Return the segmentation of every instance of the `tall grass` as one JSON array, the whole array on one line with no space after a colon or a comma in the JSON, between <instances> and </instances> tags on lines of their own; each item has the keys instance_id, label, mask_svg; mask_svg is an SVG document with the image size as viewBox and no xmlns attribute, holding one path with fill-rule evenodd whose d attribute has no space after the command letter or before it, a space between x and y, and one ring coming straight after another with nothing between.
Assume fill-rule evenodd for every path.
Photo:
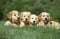
<instances>
[{"instance_id":1,"label":"tall grass","mask_svg":"<svg viewBox=\"0 0 60 39\"><path fill-rule=\"evenodd\" d=\"M57 29L50 27L43 27L41 26L37 27L35 26L36 27L31 27L27 26L20 28L22 27L18 27L8 26L4 26L5 21L4 23L4 21L0 21L0 39L60 39L60 29L57 30Z\"/></svg>"}]
</instances>

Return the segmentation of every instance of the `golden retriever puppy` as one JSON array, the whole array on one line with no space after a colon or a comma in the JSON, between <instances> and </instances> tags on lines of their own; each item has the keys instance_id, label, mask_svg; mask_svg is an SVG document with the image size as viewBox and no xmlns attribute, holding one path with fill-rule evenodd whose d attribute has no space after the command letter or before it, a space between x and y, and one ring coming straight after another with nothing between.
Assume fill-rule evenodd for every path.
<instances>
[{"instance_id":1,"label":"golden retriever puppy","mask_svg":"<svg viewBox=\"0 0 60 39\"><path fill-rule=\"evenodd\" d=\"M30 17L30 26L37 26L38 20L38 16L34 14L33 13Z\"/></svg>"},{"instance_id":2,"label":"golden retriever puppy","mask_svg":"<svg viewBox=\"0 0 60 39\"><path fill-rule=\"evenodd\" d=\"M38 25L44 26L45 25L49 25L50 23L51 18L49 13L45 12L42 12L38 17L38 21L39 21Z\"/></svg>"},{"instance_id":3,"label":"golden retriever puppy","mask_svg":"<svg viewBox=\"0 0 60 39\"><path fill-rule=\"evenodd\" d=\"M60 28L60 23L55 21L50 21L53 28L54 27L58 29Z\"/></svg>"},{"instance_id":4,"label":"golden retriever puppy","mask_svg":"<svg viewBox=\"0 0 60 39\"><path fill-rule=\"evenodd\" d=\"M19 23L19 18L18 13L19 15L18 11L12 11L8 13L7 16L9 20L4 24L8 26L10 25L15 26L21 23Z\"/></svg>"},{"instance_id":5,"label":"golden retriever puppy","mask_svg":"<svg viewBox=\"0 0 60 39\"><path fill-rule=\"evenodd\" d=\"M20 27L22 27L26 25L29 25L29 20L31 13L32 12L21 12L19 16L20 18Z\"/></svg>"}]
</instances>

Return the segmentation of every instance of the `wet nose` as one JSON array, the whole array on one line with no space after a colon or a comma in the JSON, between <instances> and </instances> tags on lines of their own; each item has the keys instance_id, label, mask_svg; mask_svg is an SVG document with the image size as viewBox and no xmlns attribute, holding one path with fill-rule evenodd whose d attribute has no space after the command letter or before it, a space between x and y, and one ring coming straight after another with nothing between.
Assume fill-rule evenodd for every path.
<instances>
[{"instance_id":1,"label":"wet nose","mask_svg":"<svg viewBox=\"0 0 60 39\"><path fill-rule=\"evenodd\" d=\"M26 21L28 20L27 18Z\"/></svg>"},{"instance_id":2,"label":"wet nose","mask_svg":"<svg viewBox=\"0 0 60 39\"><path fill-rule=\"evenodd\" d=\"M47 20L47 18L44 19Z\"/></svg>"},{"instance_id":3,"label":"wet nose","mask_svg":"<svg viewBox=\"0 0 60 39\"><path fill-rule=\"evenodd\" d=\"M18 21L20 19L18 16Z\"/></svg>"},{"instance_id":4,"label":"wet nose","mask_svg":"<svg viewBox=\"0 0 60 39\"><path fill-rule=\"evenodd\" d=\"M35 23L35 21L32 22Z\"/></svg>"}]
</instances>

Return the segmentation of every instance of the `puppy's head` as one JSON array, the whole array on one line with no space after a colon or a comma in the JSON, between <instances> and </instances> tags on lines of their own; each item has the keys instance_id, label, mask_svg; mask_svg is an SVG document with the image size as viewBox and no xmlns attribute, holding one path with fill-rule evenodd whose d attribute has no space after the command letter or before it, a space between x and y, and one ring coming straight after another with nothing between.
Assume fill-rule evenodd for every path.
<instances>
[{"instance_id":1,"label":"puppy's head","mask_svg":"<svg viewBox=\"0 0 60 39\"><path fill-rule=\"evenodd\" d=\"M34 14L33 13L30 17L30 23L35 24L38 22L38 16Z\"/></svg>"},{"instance_id":2,"label":"puppy's head","mask_svg":"<svg viewBox=\"0 0 60 39\"><path fill-rule=\"evenodd\" d=\"M18 11L12 11L7 14L8 19L14 21L18 21L19 18L18 13L19 15Z\"/></svg>"},{"instance_id":3,"label":"puppy's head","mask_svg":"<svg viewBox=\"0 0 60 39\"><path fill-rule=\"evenodd\" d=\"M41 21L48 22L51 20L50 14L46 12L42 12L39 16L39 20Z\"/></svg>"},{"instance_id":4,"label":"puppy's head","mask_svg":"<svg viewBox=\"0 0 60 39\"><path fill-rule=\"evenodd\" d=\"M21 21L25 21L23 22L29 21L29 20L31 13L29 12L21 12L20 15Z\"/></svg>"}]
</instances>

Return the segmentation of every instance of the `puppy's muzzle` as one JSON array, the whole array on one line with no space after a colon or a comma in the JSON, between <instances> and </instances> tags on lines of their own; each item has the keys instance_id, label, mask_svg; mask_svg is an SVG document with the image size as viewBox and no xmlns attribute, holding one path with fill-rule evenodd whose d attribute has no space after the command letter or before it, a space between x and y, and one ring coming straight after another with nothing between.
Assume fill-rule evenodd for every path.
<instances>
[{"instance_id":1,"label":"puppy's muzzle","mask_svg":"<svg viewBox=\"0 0 60 39\"><path fill-rule=\"evenodd\" d=\"M32 22L35 23L35 21Z\"/></svg>"},{"instance_id":2,"label":"puppy's muzzle","mask_svg":"<svg viewBox=\"0 0 60 39\"><path fill-rule=\"evenodd\" d=\"M24 19L27 21L29 19Z\"/></svg>"},{"instance_id":3,"label":"puppy's muzzle","mask_svg":"<svg viewBox=\"0 0 60 39\"><path fill-rule=\"evenodd\" d=\"M18 16L18 21L20 19Z\"/></svg>"},{"instance_id":4,"label":"puppy's muzzle","mask_svg":"<svg viewBox=\"0 0 60 39\"><path fill-rule=\"evenodd\" d=\"M20 20L19 16L18 19L17 17L18 21Z\"/></svg>"},{"instance_id":5,"label":"puppy's muzzle","mask_svg":"<svg viewBox=\"0 0 60 39\"><path fill-rule=\"evenodd\" d=\"M48 21L48 19L46 17L44 21Z\"/></svg>"}]
</instances>

